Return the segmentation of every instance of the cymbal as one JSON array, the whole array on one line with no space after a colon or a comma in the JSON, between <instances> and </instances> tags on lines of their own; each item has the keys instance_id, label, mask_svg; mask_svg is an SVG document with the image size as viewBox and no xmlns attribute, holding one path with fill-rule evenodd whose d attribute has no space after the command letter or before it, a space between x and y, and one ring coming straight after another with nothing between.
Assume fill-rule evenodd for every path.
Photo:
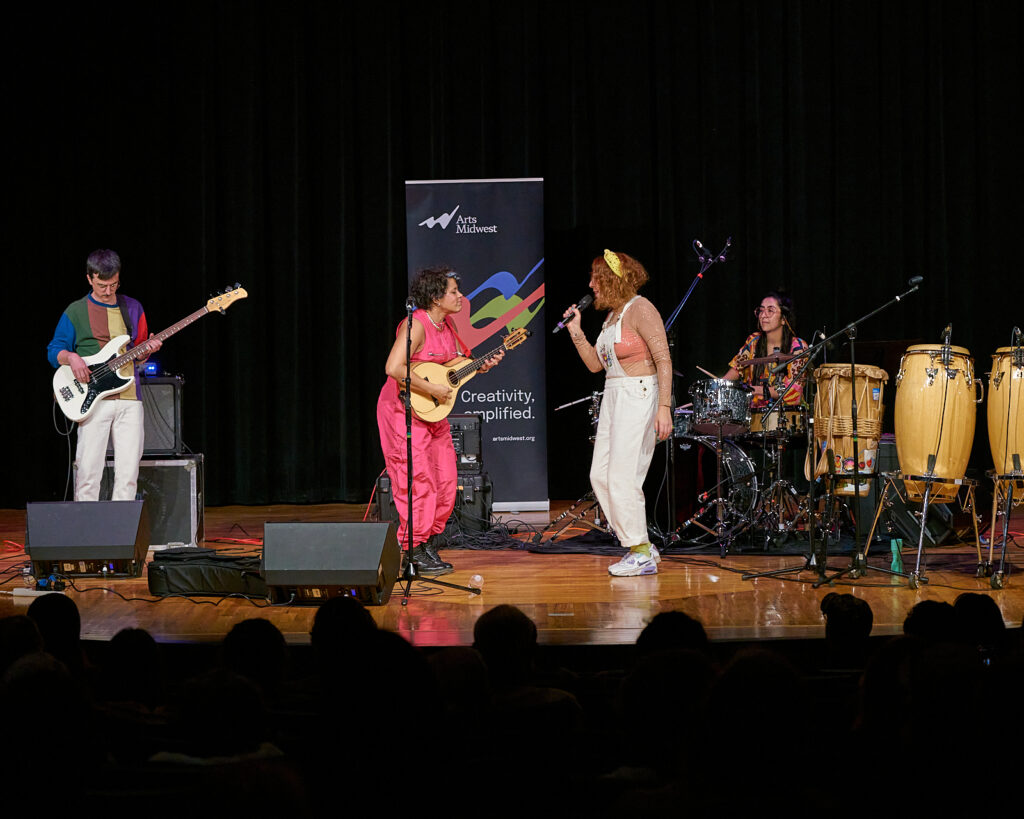
<instances>
[{"instance_id":1,"label":"cymbal","mask_svg":"<svg viewBox=\"0 0 1024 819\"><path fill-rule=\"evenodd\" d=\"M768 364L775 364L787 362L796 357L794 355L779 353L774 353L764 357L749 359L737 362L737 368L744 368Z\"/></svg>"}]
</instances>

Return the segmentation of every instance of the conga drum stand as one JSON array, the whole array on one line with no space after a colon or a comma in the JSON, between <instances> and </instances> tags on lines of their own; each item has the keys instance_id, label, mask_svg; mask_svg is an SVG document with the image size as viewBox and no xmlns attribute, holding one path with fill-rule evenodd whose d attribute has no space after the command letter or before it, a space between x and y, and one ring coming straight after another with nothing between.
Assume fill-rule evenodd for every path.
<instances>
[{"instance_id":1,"label":"conga drum stand","mask_svg":"<svg viewBox=\"0 0 1024 819\"><path fill-rule=\"evenodd\" d=\"M1012 509L1024 499L1024 474L1022 470L1019 456L1014 454L1013 458L1014 470L1011 474L995 475L994 470L988 474L994 480L994 487L991 532L989 541L988 568L991 573L990 586L994 589L1004 588L1006 565L1006 551L1009 538L1009 522ZM1000 498L1003 498L1002 511L1003 519L1001 535L1002 540L998 567L995 571L991 571ZM1020 493L1015 501L1014 493L1016 488Z\"/></svg>"},{"instance_id":2,"label":"conga drum stand","mask_svg":"<svg viewBox=\"0 0 1024 819\"><path fill-rule=\"evenodd\" d=\"M955 497L960 487L968 487L963 507L969 512L974 523L975 541L978 562L977 577L988 575L982 558L975 506L975 490L977 482L970 478L952 479L944 479L933 476L905 475L898 472L883 474L886 481L881 493L873 522L865 542L864 551L865 558L882 511L885 507L890 489L900 495L896 482L900 480L918 482L924 486L918 544L914 570L910 572L902 572L882 567L865 565L868 569L907 578L909 587L915 589L929 582L925 574L926 558L924 547L924 539L929 511L934 495L947 499L938 502L944 503ZM935 485L943 491L932 493Z\"/></svg>"}]
</instances>

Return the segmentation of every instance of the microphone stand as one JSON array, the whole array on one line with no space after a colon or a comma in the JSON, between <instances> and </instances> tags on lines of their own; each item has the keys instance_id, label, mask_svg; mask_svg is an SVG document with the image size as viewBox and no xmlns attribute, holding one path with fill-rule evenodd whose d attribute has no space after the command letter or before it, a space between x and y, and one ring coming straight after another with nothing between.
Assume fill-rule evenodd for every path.
<instances>
[{"instance_id":1,"label":"microphone stand","mask_svg":"<svg viewBox=\"0 0 1024 819\"><path fill-rule=\"evenodd\" d=\"M413 548L413 479L412 414L411 393L412 389L411 374L411 332L415 305L411 298L406 301L407 320L406 333L406 369L403 394L404 400L406 427L407 482L407 534L405 546L405 557L401 580L405 583L402 599L402 607L407 606L411 593L411 587L414 580L460 590L479 595L482 589L469 587L438 580L432 577L418 574L412 559Z\"/></svg>"},{"instance_id":2,"label":"microphone stand","mask_svg":"<svg viewBox=\"0 0 1024 819\"><path fill-rule=\"evenodd\" d=\"M670 334L676 320L692 293L707 271L716 263L725 263L727 255L731 247L731 237L728 237L724 246L718 255L712 256L697 238L693 241L692 247L700 262L700 268L684 296L665 323L666 334L670 348L670 363L674 366L674 344ZM675 455L674 404L674 389L670 401L673 406L673 432L665 442L666 450L666 477L665 482L667 499L668 519L663 547L680 540L676 518L675 477L674 462ZM721 472L722 451L720 446L717 452L718 472ZM719 473L718 477L719 487L722 479ZM721 503L718 510L721 512Z\"/></svg>"}]
</instances>

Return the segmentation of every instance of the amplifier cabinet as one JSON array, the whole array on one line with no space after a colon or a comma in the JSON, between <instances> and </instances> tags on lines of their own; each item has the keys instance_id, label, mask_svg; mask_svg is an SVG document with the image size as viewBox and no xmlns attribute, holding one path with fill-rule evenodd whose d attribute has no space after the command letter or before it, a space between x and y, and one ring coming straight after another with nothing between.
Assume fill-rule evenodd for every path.
<instances>
[{"instance_id":1,"label":"amplifier cabinet","mask_svg":"<svg viewBox=\"0 0 1024 819\"><path fill-rule=\"evenodd\" d=\"M185 452L182 436L182 398L184 379L180 376L139 376L139 381L144 414L144 456L178 455ZM108 441L107 456L112 457L114 449Z\"/></svg>"}]
</instances>

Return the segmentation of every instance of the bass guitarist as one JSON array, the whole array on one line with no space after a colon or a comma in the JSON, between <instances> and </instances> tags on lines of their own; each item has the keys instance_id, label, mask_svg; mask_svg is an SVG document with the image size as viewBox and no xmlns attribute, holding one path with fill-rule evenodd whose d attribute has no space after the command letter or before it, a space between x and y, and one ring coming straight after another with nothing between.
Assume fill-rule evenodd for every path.
<instances>
[{"instance_id":1,"label":"bass guitarist","mask_svg":"<svg viewBox=\"0 0 1024 819\"><path fill-rule=\"evenodd\" d=\"M54 335L48 346L48 359L54 367L68 365L80 383L89 383L90 371L82 357L98 353L106 343L119 335L129 335L129 348L149 339L150 353L161 347L160 339L150 338L144 310L138 300L119 294L121 261L116 251L100 249L90 254L87 260L87 278L91 292L67 306L58 323ZM121 392L105 397L90 415L78 423L76 460L77 468L75 501L98 501L108 441L113 441L115 466L112 500L135 500L139 468L144 445L144 417L138 377Z\"/></svg>"}]
</instances>

